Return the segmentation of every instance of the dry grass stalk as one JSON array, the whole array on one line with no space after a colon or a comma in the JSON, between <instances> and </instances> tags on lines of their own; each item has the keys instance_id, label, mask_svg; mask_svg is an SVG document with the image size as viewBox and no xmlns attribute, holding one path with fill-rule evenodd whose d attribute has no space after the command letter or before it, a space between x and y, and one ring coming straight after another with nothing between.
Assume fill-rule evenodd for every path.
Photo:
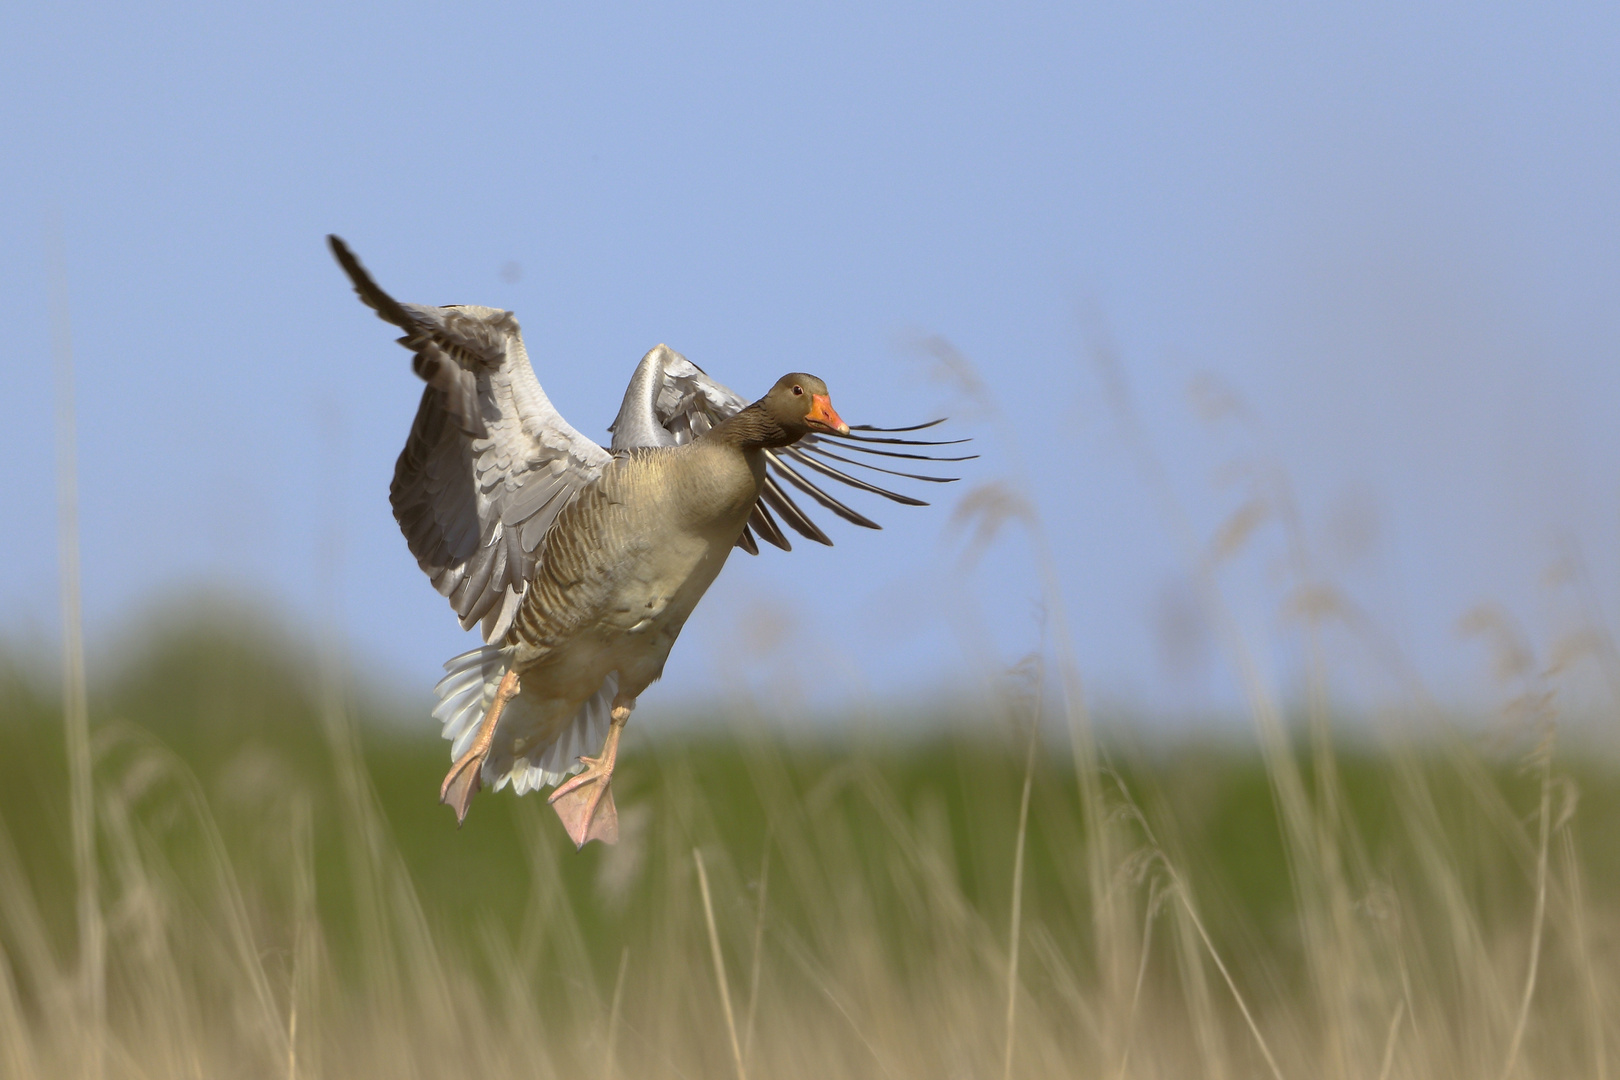
<instances>
[{"instance_id":1,"label":"dry grass stalk","mask_svg":"<svg viewBox=\"0 0 1620 1080\"><path fill-rule=\"evenodd\" d=\"M692 853L697 872L714 968L734 1062L739 1080L747 1080L743 1056L730 1000L729 987L714 915L708 879L700 851L694 848Z\"/></svg>"},{"instance_id":2,"label":"dry grass stalk","mask_svg":"<svg viewBox=\"0 0 1620 1080\"><path fill-rule=\"evenodd\" d=\"M1501 1075L1504 1080L1512 1075L1517 1064L1535 990L1540 961L1542 938L1545 922L1547 891L1547 872L1551 824L1551 747L1545 747L1542 752L1540 805L1538 814L1539 830L1535 879L1536 886L1534 914L1532 918L1531 946L1523 992L1508 1051Z\"/></svg>"},{"instance_id":3,"label":"dry grass stalk","mask_svg":"<svg viewBox=\"0 0 1620 1080\"><path fill-rule=\"evenodd\" d=\"M1033 713L1029 720L1029 729L1015 845L1014 866L1011 893L1011 907L1008 954L1008 982L1003 1080L1011 1080L1016 1034L1016 1011L1019 983L1018 972L1023 904L1024 862L1030 804L1034 778L1034 770L1040 730L1040 697L1037 691Z\"/></svg>"},{"instance_id":4,"label":"dry grass stalk","mask_svg":"<svg viewBox=\"0 0 1620 1080\"><path fill-rule=\"evenodd\" d=\"M627 946L622 949L612 997L606 1034L603 1073L603 1080L611 1080L615 1075L615 1055L624 983L628 965L629 951Z\"/></svg>"},{"instance_id":5,"label":"dry grass stalk","mask_svg":"<svg viewBox=\"0 0 1620 1080\"><path fill-rule=\"evenodd\" d=\"M53 313L52 340L56 390L56 450L59 515L58 528L63 636L63 713L69 773L71 830L75 871L78 885L79 985L80 1006L85 1013L84 1075L99 1080L103 1067L99 1036L105 1021L105 950L95 840L95 810L92 786L87 683L85 670L80 567L73 353L63 241L59 220L51 237Z\"/></svg>"}]
</instances>

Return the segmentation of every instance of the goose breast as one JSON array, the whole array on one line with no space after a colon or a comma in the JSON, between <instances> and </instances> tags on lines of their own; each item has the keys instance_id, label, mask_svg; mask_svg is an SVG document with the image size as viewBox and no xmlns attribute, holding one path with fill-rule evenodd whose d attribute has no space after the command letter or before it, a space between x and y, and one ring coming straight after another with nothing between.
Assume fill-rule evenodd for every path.
<instances>
[{"instance_id":1,"label":"goose breast","mask_svg":"<svg viewBox=\"0 0 1620 1080\"><path fill-rule=\"evenodd\" d=\"M722 568L756 503L763 480L764 459L707 439L680 447L637 450L617 457L559 518L547 539L548 555L511 630L520 670L540 667L568 669L581 687L594 686L611 671L618 671L621 692L633 696L659 677L671 647L689 615Z\"/></svg>"}]
</instances>

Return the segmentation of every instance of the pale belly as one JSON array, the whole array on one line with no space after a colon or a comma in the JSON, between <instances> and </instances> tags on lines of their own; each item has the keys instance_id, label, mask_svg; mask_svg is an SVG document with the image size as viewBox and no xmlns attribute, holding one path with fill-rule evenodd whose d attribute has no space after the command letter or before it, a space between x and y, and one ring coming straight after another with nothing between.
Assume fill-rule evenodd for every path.
<instances>
[{"instance_id":1,"label":"pale belly","mask_svg":"<svg viewBox=\"0 0 1620 1080\"><path fill-rule=\"evenodd\" d=\"M632 701L660 675L681 628L722 567L733 545L717 543L679 547L673 545L625 563L617 601L590 629L575 635L532 667L518 666L522 690L503 716L496 733L490 763L492 778L504 775L518 755L534 755L536 761L577 717L582 706L597 692L611 673L618 672L618 697Z\"/></svg>"},{"instance_id":2,"label":"pale belly","mask_svg":"<svg viewBox=\"0 0 1620 1080\"><path fill-rule=\"evenodd\" d=\"M639 552L616 569L615 600L588 629L559 650L550 664L581 671L585 683L594 679L597 685L611 670L620 672L620 693L632 698L660 676L672 645L691 613L722 568L733 546L731 537L688 538Z\"/></svg>"},{"instance_id":3,"label":"pale belly","mask_svg":"<svg viewBox=\"0 0 1620 1080\"><path fill-rule=\"evenodd\" d=\"M733 479L737 495L710 521L657 530L658 543L643 540L634 530L601 529L601 545L590 558L591 592L601 598L589 609L569 615L576 629L567 634L553 634L541 654L526 662L520 647L516 660L523 690L497 731L497 747L521 754L550 745L612 673L617 673L617 697L630 704L661 674L672 647L689 616L722 569L757 497L758 478L745 472ZM678 507L662 505L679 495L666 485L630 474L617 479L621 492L629 490L643 506L653 506L644 516L651 520L678 516Z\"/></svg>"}]
</instances>

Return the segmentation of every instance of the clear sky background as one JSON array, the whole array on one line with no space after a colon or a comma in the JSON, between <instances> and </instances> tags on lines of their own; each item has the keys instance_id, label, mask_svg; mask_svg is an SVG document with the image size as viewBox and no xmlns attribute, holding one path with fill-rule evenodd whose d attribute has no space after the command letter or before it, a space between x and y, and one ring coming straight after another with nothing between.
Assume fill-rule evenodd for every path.
<instances>
[{"instance_id":1,"label":"clear sky background","mask_svg":"<svg viewBox=\"0 0 1620 1080\"><path fill-rule=\"evenodd\" d=\"M1620 15L1616 5L1255 4L951 5L293 4L20 5L8 11L0 96L0 284L11 310L0 412L0 630L15 643L54 642L58 631L52 424L50 251L61 235L77 365L85 602L93 642L138 630L153 604L203 585L261 597L311 640L334 614L358 669L410 696L425 696L443 659L472 645L415 566L391 518L385 491L420 389L389 329L358 304L322 243L337 231L401 300L499 305L518 312L543 386L579 429L603 439L633 364L662 340L748 396L792 368L821 374L850 422L906 423L947 412L985 455L926 511L863 500L884 533L831 525L838 547L735 558L689 626L654 701L691 703L738 685L808 703L935 701L1028 651L1049 608L1026 541L1004 532L968 573L946 522L971 486L998 481L1031 493L1046 531L1079 662L1095 695L1172 718L1214 715L1241 702L1211 615L1190 583L1197 558L1258 490L1270 512L1219 573L1237 623L1280 688L1298 687L1300 660L1280 476L1292 492L1314 579L1335 582L1443 700L1470 701L1491 684L1482 649L1456 633L1463 612L1494 601L1544 649L1574 625L1581 603L1612 610L1620 581ZM972 359L1004 413L999 424L935 373L917 342L939 334ZM1352 634L1331 637L1338 696L1362 703L1399 691ZM1548 581L1548 566L1577 554L1583 588ZM1119 417L1109 385L1127 389L1141 437Z\"/></svg>"}]
</instances>

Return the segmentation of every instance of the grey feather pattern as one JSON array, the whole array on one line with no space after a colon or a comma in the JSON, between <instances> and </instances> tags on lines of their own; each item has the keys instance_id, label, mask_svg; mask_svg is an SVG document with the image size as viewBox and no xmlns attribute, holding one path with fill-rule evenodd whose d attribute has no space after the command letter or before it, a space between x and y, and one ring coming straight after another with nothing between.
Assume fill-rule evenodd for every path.
<instances>
[{"instance_id":1,"label":"grey feather pattern","mask_svg":"<svg viewBox=\"0 0 1620 1080\"><path fill-rule=\"evenodd\" d=\"M363 302L406 333L399 342L414 353L413 369L427 383L407 442L397 461L390 496L395 516L419 565L453 606L465 630L482 620L485 641L503 637L537 562L544 559L544 535L562 507L600 472L612 455L569 425L549 401L534 375L516 318L510 312L477 306L434 307L399 303L378 287L341 240L329 237L332 249Z\"/></svg>"}]
</instances>

